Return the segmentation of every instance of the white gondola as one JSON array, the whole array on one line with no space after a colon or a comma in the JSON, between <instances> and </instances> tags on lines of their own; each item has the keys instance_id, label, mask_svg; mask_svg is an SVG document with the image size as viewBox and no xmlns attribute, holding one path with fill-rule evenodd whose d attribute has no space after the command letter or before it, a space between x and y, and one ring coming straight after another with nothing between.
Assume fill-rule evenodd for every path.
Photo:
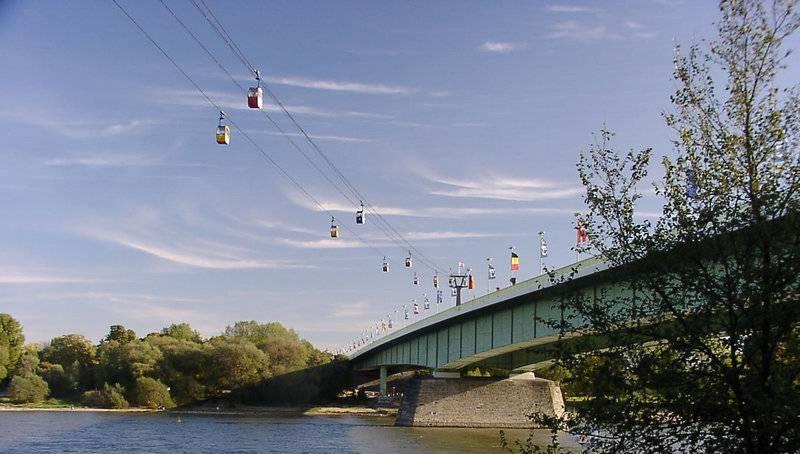
<instances>
[{"instance_id":1,"label":"white gondola","mask_svg":"<svg viewBox=\"0 0 800 454\"><path fill-rule=\"evenodd\" d=\"M359 209L356 214L356 224L365 224L365 219L366 221L365 214L364 205L362 201Z\"/></svg>"},{"instance_id":2,"label":"white gondola","mask_svg":"<svg viewBox=\"0 0 800 454\"><path fill-rule=\"evenodd\" d=\"M413 284L415 285L419 285L419 281L416 271L414 274L413 280Z\"/></svg>"},{"instance_id":3,"label":"white gondola","mask_svg":"<svg viewBox=\"0 0 800 454\"><path fill-rule=\"evenodd\" d=\"M433 284L434 288L439 288L439 277L437 272L433 277Z\"/></svg>"},{"instance_id":4,"label":"white gondola","mask_svg":"<svg viewBox=\"0 0 800 454\"><path fill-rule=\"evenodd\" d=\"M226 114L222 111L220 111L219 121L218 126L216 130L216 143L223 145L228 145L230 142L230 126L222 124Z\"/></svg>"},{"instance_id":5,"label":"white gondola","mask_svg":"<svg viewBox=\"0 0 800 454\"><path fill-rule=\"evenodd\" d=\"M331 220L330 234L331 238L338 238L339 236L339 229L335 222L335 218L333 216Z\"/></svg>"},{"instance_id":6,"label":"white gondola","mask_svg":"<svg viewBox=\"0 0 800 454\"><path fill-rule=\"evenodd\" d=\"M257 86L255 87L250 87L248 91L248 107L255 109L261 109L263 105L263 90L260 86L260 73L256 69L255 74L256 74Z\"/></svg>"},{"instance_id":7,"label":"white gondola","mask_svg":"<svg viewBox=\"0 0 800 454\"><path fill-rule=\"evenodd\" d=\"M405 262L405 267L407 268L411 268L413 264L412 261L412 259L410 251L409 250L409 255L406 257Z\"/></svg>"},{"instance_id":8,"label":"white gondola","mask_svg":"<svg viewBox=\"0 0 800 454\"><path fill-rule=\"evenodd\" d=\"M388 262L385 256L383 260L383 265L382 270L384 273L388 273Z\"/></svg>"}]
</instances>

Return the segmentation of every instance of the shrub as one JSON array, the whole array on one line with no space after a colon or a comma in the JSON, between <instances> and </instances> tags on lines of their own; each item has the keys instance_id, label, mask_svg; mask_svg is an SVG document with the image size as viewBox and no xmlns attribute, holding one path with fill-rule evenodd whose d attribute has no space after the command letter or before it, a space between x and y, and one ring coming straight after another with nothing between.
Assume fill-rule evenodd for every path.
<instances>
[{"instance_id":1,"label":"shrub","mask_svg":"<svg viewBox=\"0 0 800 454\"><path fill-rule=\"evenodd\" d=\"M161 382L152 378L146 377L139 377L136 381L133 401L138 406L153 408L157 408L161 407L170 408L175 406L175 404L170 396L168 387Z\"/></svg>"},{"instance_id":2,"label":"shrub","mask_svg":"<svg viewBox=\"0 0 800 454\"><path fill-rule=\"evenodd\" d=\"M129 403L124 397L124 388L118 384L111 386L106 383L101 390L88 391L83 394L81 400L84 405L97 408L103 408L124 409L129 407Z\"/></svg>"},{"instance_id":3,"label":"shrub","mask_svg":"<svg viewBox=\"0 0 800 454\"><path fill-rule=\"evenodd\" d=\"M49 395L49 385L40 377L33 374L17 375L13 377L8 388L8 393L14 402L21 403L30 403L43 401Z\"/></svg>"}]
</instances>

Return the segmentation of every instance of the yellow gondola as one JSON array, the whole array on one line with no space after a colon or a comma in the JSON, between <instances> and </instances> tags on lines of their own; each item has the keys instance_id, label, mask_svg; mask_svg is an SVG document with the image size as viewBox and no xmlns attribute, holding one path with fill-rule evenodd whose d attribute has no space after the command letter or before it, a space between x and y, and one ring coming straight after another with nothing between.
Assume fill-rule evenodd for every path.
<instances>
[{"instance_id":1,"label":"yellow gondola","mask_svg":"<svg viewBox=\"0 0 800 454\"><path fill-rule=\"evenodd\" d=\"M223 121L225 117L225 113L222 111L220 111L219 123L216 132L216 143L223 145L228 145L230 142L230 128L228 125L224 125Z\"/></svg>"},{"instance_id":2,"label":"yellow gondola","mask_svg":"<svg viewBox=\"0 0 800 454\"><path fill-rule=\"evenodd\" d=\"M338 238L339 236L339 232L338 225L335 224L335 219L333 216L331 222L330 234L331 238Z\"/></svg>"}]
</instances>

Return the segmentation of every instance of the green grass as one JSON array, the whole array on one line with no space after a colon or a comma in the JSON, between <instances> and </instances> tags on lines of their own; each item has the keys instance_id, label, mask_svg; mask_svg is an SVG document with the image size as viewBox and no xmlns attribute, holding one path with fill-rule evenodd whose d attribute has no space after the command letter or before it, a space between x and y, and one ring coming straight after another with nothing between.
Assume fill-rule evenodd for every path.
<instances>
[{"instance_id":1,"label":"green grass","mask_svg":"<svg viewBox=\"0 0 800 454\"><path fill-rule=\"evenodd\" d=\"M72 400L66 399L50 398L42 402L30 403L25 403L21 404L13 403L9 397L2 397L0 400L0 406L19 408L60 408L81 407L85 407L78 402Z\"/></svg>"}]
</instances>

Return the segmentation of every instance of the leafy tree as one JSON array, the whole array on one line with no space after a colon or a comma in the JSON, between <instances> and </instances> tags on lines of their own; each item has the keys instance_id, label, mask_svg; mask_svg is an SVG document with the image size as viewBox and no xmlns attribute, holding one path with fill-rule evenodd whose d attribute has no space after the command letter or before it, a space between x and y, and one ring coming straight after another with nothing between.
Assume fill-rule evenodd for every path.
<instances>
[{"instance_id":1,"label":"leafy tree","mask_svg":"<svg viewBox=\"0 0 800 454\"><path fill-rule=\"evenodd\" d=\"M125 389L118 384L111 386L105 383L102 389L84 392L81 397L81 402L88 407L99 408L124 409L129 408L129 402L124 398Z\"/></svg>"},{"instance_id":2,"label":"leafy tree","mask_svg":"<svg viewBox=\"0 0 800 454\"><path fill-rule=\"evenodd\" d=\"M800 25L796 1L729 0L720 2L719 36L707 52L695 45L686 53L676 52L674 74L678 87L672 99L675 110L664 117L676 133L674 157L664 157L665 175L655 191L664 201L662 216L654 222L634 216L642 182L646 181L651 155L650 149L620 155L612 149L613 134L604 130L578 165L590 212L585 220L594 248L612 266L624 273L623 292L602 292L595 296L575 295L564 300L565 329L589 321L588 340L613 339L611 346L588 353L565 352L560 365L572 371L574 380L590 388L590 400L567 419L569 428L597 434L592 443L598 450L618 452L798 452L800 448L800 278L800 153L800 92L797 87L779 91L776 80L788 54L782 44ZM723 84L714 82L719 74L727 76Z\"/></svg>"},{"instance_id":3,"label":"leafy tree","mask_svg":"<svg viewBox=\"0 0 800 454\"><path fill-rule=\"evenodd\" d=\"M18 321L6 313L0 313L0 382L2 382L8 377L9 373L15 369L18 360L22 353L22 348L24 344L24 337L22 328Z\"/></svg>"},{"instance_id":4,"label":"leafy tree","mask_svg":"<svg viewBox=\"0 0 800 454\"><path fill-rule=\"evenodd\" d=\"M162 329L161 334L167 336L177 339L182 340L199 343L201 342L200 334L187 323L182 323L178 324L172 324L168 327Z\"/></svg>"},{"instance_id":5,"label":"leafy tree","mask_svg":"<svg viewBox=\"0 0 800 454\"><path fill-rule=\"evenodd\" d=\"M92 342L87 339L83 336L78 334L68 334L63 336L57 337L51 340L50 344L43 349L41 353L42 360L53 364L57 364L61 365L66 373L75 378L79 388L84 389L92 388L94 382L93 371L95 363L96 350Z\"/></svg>"},{"instance_id":6,"label":"leafy tree","mask_svg":"<svg viewBox=\"0 0 800 454\"><path fill-rule=\"evenodd\" d=\"M127 329L122 325L111 325L110 327L109 334L103 339L102 343L113 341L115 341L121 344L126 344L135 340L136 340L136 334L132 329Z\"/></svg>"},{"instance_id":7,"label":"leafy tree","mask_svg":"<svg viewBox=\"0 0 800 454\"><path fill-rule=\"evenodd\" d=\"M136 405L155 409L160 407L171 408L176 406L171 398L169 390L166 385L155 379L148 377L139 377L136 381L133 396L133 400Z\"/></svg>"},{"instance_id":8,"label":"leafy tree","mask_svg":"<svg viewBox=\"0 0 800 454\"><path fill-rule=\"evenodd\" d=\"M268 377L269 357L249 341L241 339L231 339L221 338L212 341L209 357L209 371L208 384L214 391L231 390L245 386L255 384Z\"/></svg>"},{"instance_id":9,"label":"leafy tree","mask_svg":"<svg viewBox=\"0 0 800 454\"><path fill-rule=\"evenodd\" d=\"M98 353L99 366L96 368L97 382L118 383L127 389L132 389L136 379L152 373L162 357L161 351L150 343L137 339L123 344L115 340L108 341L100 346Z\"/></svg>"},{"instance_id":10,"label":"leafy tree","mask_svg":"<svg viewBox=\"0 0 800 454\"><path fill-rule=\"evenodd\" d=\"M21 403L31 403L40 402L46 399L49 393L48 384L40 377L34 374L29 373L24 375L16 375L12 377L10 384L8 388L8 393L14 402Z\"/></svg>"},{"instance_id":11,"label":"leafy tree","mask_svg":"<svg viewBox=\"0 0 800 454\"><path fill-rule=\"evenodd\" d=\"M40 363L39 354L40 347L35 344L27 344L22 349L22 353L19 357L17 364L14 370L14 375L36 374Z\"/></svg>"},{"instance_id":12,"label":"leafy tree","mask_svg":"<svg viewBox=\"0 0 800 454\"><path fill-rule=\"evenodd\" d=\"M59 364L53 364L46 362L42 362L39 366L38 370L41 377L47 382L52 396L57 397L63 397L72 394L77 388L77 382L75 377L65 371L63 367Z\"/></svg>"},{"instance_id":13,"label":"leafy tree","mask_svg":"<svg viewBox=\"0 0 800 454\"><path fill-rule=\"evenodd\" d=\"M196 343L167 336L150 336L145 340L152 344L161 351L162 356L150 376L156 377L171 388L171 395L178 404L184 404L203 399L206 395L206 383L209 376L209 348L200 343Z\"/></svg>"},{"instance_id":14,"label":"leafy tree","mask_svg":"<svg viewBox=\"0 0 800 454\"><path fill-rule=\"evenodd\" d=\"M232 327L226 327L224 336L239 339L246 339L263 351L270 358L269 371L270 375L277 375L301 369L308 365L309 352L306 345L294 330L288 329L281 324L276 322L261 324L255 321L239 321Z\"/></svg>"}]
</instances>

